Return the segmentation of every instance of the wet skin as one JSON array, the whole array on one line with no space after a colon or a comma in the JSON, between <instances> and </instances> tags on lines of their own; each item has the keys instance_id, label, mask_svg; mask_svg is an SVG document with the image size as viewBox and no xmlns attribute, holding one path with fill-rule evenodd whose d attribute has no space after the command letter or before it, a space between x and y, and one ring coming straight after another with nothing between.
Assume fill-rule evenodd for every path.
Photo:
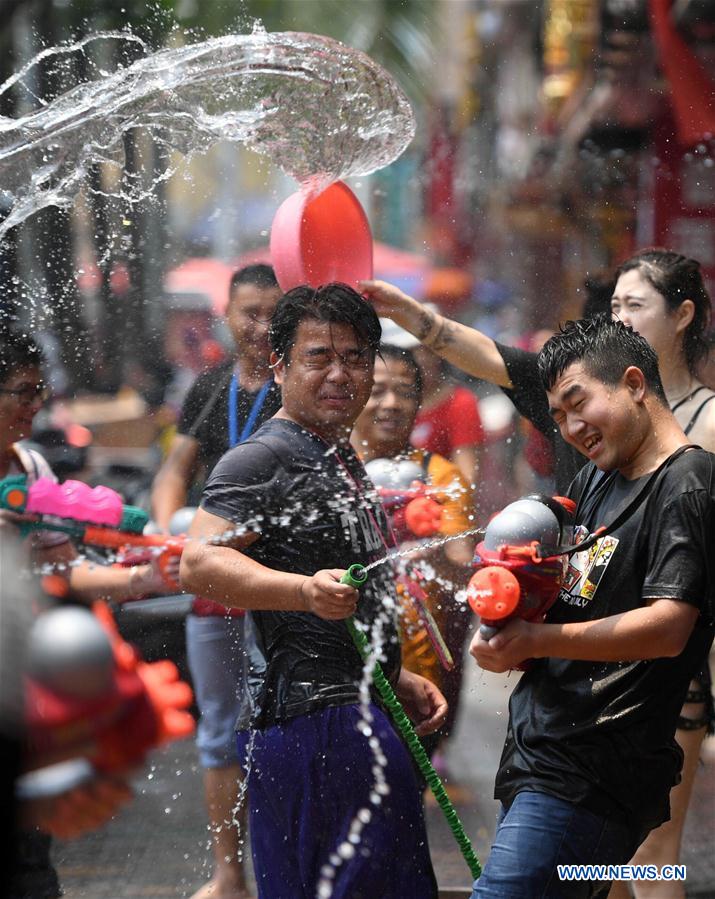
<instances>
[{"instance_id":1,"label":"wet skin","mask_svg":"<svg viewBox=\"0 0 715 899\"><path fill-rule=\"evenodd\" d=\"M292 420L329 441L346 441L354 423L369 398L373 382L374 359L369 347L360 341L354 329L348 324L323 322L305 318L298 326L293 344L287 357L279 359L275 353L271 354L274 376L282 391L282 406L276 417Z\"/></svg>"},{"instance_id":2,"label":"wet skin","mask_svg":"<svg viewBox=\"0 0 715 899\"><path fill-rule=\"evenodd\" d=\"M564 440L573 446L600 469L606 471L617 469L626 477L634 477L647 446L647 417L644 413L645 382L641 371L634 366L628 367L617 385L607 385L590 375L582 363L574 363L564 370L547 394L550 412Z\"/></svg>"}]
</instances>

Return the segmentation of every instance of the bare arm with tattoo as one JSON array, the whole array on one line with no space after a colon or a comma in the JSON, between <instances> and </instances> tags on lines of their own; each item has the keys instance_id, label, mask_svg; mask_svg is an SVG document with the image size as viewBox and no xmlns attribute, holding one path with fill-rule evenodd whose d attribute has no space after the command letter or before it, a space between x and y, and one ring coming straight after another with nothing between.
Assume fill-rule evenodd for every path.
<instances>
[{"instance_id":1,"label":"bare arm with tattoo","mask_svg":"<svg viewBox=\"0 0 715 899\"><path fill-rule=\"evenodd\" d=\"M479 331L451 320L430 310L395 287L383 281L363 281L358 284L361 292L370 300L379 316L389 318L411 333L426 346L457 367L474 376L503 387L512 386L505 364L493 340Z\"/></svg>"}]
</instances>

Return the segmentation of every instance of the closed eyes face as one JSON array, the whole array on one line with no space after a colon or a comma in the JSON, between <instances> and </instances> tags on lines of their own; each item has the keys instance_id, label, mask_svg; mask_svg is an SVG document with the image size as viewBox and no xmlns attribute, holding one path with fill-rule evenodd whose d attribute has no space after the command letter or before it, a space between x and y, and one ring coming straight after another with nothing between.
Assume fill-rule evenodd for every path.
<instances>
[{"instance_id":1,"label":"closed eyes face","mask_svg":"<svg viewBox=\"0 0 715 899\"><path fill-rule=\"evenodd\" d=\"M575 363L566 369L548 392L549 411L564 440L572 445L602 470L620 468L629 457L633 441L632 426L635 411L630 393L624 385L609 386L590 375L582 363Z\"/></svg>"},{"instance_id":2,"label":"closed eyes face","mask_svg":"<svg viewBox=\"0 0 715 899\"><path fill-rule=\"evenodd\" d=\"M367 347L361 347L349 348L342 353L336 352L334 348L326 346L312 346L299 353L299 361L306 369L314 371L323 371L328 369L334 364L338 364L352 371L360 372L367 370L370 366L372 357ZM296 353L292 352L292 359L296 360Z\"/></svg>"},{"instance_id":3,"label":"closed eyes face","mask_svg":"<svg viewBox=\"0 0 715 899\"><path fill-rule=\"evenodd\" d=\"M346 437L369 397L373 380L374 357L370 349L358 339L356 332L351 326L340 323L329 323L308 319L300 322L288 359L273 357L275 381L282 387L282 407L292 419L325 437L332 439Z\"/></svg>"}]
</instances>

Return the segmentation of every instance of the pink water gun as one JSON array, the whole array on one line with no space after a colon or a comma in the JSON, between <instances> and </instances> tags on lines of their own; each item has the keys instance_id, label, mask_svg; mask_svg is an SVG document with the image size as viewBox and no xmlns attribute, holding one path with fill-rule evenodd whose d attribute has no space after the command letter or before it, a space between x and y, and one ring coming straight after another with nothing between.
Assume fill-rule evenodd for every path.
<instances>
[{"instance_id":1,"label":"pink water gun","mask_svg":"<svg viewBox=\"0 0 715 899\"><path fill-rule=\"evenodd\" d=\"M0 507L21 516L18 522L23 535L35 530L53 530L65 533L81 544L114 549L129 547L155 548L158 553L158 565L167 586L180 592L181 586L169 575L169 567L172 557L180 556L187 540L184 536L149 535L142 533L148 521L148 514L136 506L124 505L120 495L108 487L100 486L92 488L83 482L69 480L60 485L49 478L41 478L29 486L25 474L0 479Z\"/></svg>"}]
</instances>

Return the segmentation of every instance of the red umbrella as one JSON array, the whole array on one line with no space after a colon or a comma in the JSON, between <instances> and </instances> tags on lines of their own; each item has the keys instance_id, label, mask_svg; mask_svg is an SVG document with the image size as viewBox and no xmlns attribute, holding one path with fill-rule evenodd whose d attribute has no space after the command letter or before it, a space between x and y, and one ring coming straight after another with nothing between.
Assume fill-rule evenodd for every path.
<instances>
[{"instance_id":1,"label":"red umbrella","mask_svg":"<svg viewBox=\"0 0 715 899\"><path fill-rule=\"evenodd\" d=\"M167 272L164 281L164 288L167 293L208 296L211 307L217 315L223 315L226 308L231 277L240 265L234 265L212 257L196 257L185 260L180 266Z\"/></svg>"}]
</instances>

